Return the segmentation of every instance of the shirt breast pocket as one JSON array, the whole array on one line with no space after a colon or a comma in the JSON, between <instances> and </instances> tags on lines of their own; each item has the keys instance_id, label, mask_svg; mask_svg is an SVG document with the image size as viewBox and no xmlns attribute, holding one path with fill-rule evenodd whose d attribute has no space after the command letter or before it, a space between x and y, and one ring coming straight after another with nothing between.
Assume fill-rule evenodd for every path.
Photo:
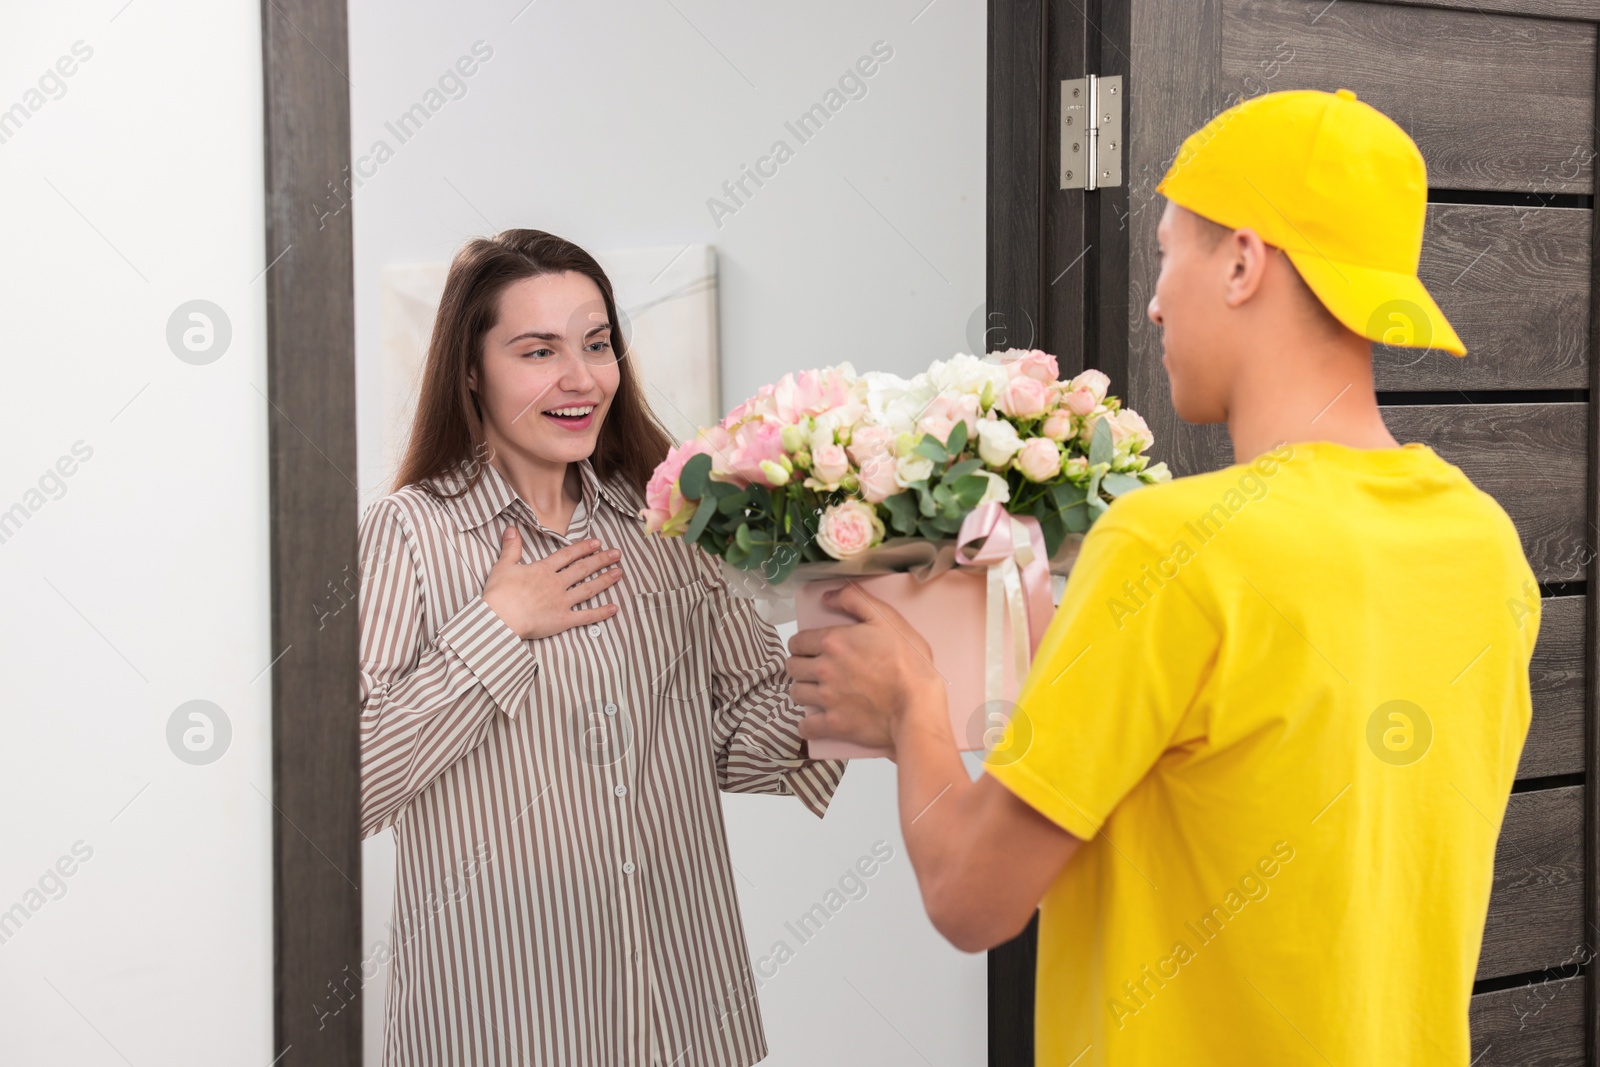
<instances>
[{"instance_id":1,"label":"shirt breast pocket","mask_svg":"<svg viewBox=\"0 0 1600 1067\"><path fill-rule=\"evenodd\" d=\"M698 705L710 702L713 625L710 615L713 603L708 586L700 580L686 585L633 593L633 633L644 689L655 698L670 704Z\"/></svg>"}]
</instances>

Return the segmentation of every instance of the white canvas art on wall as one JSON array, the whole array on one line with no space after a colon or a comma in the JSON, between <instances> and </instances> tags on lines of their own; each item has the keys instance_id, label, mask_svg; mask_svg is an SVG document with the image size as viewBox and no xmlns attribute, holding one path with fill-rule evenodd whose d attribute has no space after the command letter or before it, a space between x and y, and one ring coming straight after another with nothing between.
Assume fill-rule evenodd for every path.
<instances>
[{"instance_id":1,"label":"white canvas art on wall","mask_svg":"<svg viewBox=\"0 0 1600 1067\"><path fill-rule=\"evenodd\" d=\"M697 428L720 420L717 289L715 248L707 244L692 244L619 250L594 254L612 282L630 359L642 377L650 405L677 440L690 438ZM398 469L408 437L434 319L448 269L448 263L389 265L382 270L383 430L382 439L385 486Z\"/></svg>"}]
</instances>

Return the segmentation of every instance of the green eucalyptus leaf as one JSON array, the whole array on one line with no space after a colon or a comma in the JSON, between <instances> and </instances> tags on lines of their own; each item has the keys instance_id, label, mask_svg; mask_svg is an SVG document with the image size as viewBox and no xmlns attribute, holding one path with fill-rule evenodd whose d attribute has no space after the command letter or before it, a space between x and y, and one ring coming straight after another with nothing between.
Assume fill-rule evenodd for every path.
<instances>
[{"instance_id":1,"label":"green eucalyptus leaf","mask_svg":"<svg viewBox=\"0 0 1600 1067\"><path fill-rule=\"evenodd\" d=\"M801 554L798 546L791 542L779 542L774 547L771 553L761 566L762 575L769 582L775 584L780 583L788 578L801 559Z\"/></svg>"},{"instance_id":2,"label":"green eucalyptus leaf","mask_svg":"<svg viewBox=\"0 0 1600 1067\"><path fill-rule=\"evenodd\" d=\"M735 542L740 549L748 552L751 547L751 531L748 523L740 523L735 533Z\"/></svg>"},{"instance_id":3,"label":"green eucalyptus leaf","mask_svg":"<svg viewBox=\"0 0 1600 1067\"><path fill-rule=\"evenodd\" d=\"M750 500L748 490L743 490L723 497L716 502L717 509L724 515L733 515L740 514L749 506Z\"/></svg>"},{"instance_id":4,"label":"green eucalyptus leaf","mask_svg":"<svg viewBox=\"0 0 1600 1067\"><path fill-rule=\"evenodd\" d=\"M947 469L943 477L946 482L953 482L980 469L983 465L981 458L972 457L958 462Z\"/></svg>"},{"instance_id":5,"label":"green eucalyptus leaf","mask_svg":"<svg viewBox=\"0 0 1600 1067\"><path fill-rule=\"evenodd\" d=\"M916 523L918 509L914 494L908 490L887 498L883 503L890 513L891 524L897 533L908 535L914 531Z\"/></svg>"},{"instance_id":6,"label":"green eucalyptus leaf","mask_svg":"<svg viewBox=\"0 0 1600 1067\"><path fill-rule=\"evenodd\" d=\"M1084 504L1087 494L1086 487L1070 483L1054 485L1051 489L1051 495L1059 511L1064 511L1071 507Z\"/></svg>"},{"instance_id":7,"label":"green eucalyptus leaf","mask_svg":"<svg viewBox=\"0 0 1600 1067\"><path fill-rule=\"evenodd\" d=\"M1128 492L1142 487L1146 484L1134 475L1120 472L1112 472L1105 475L1101 481L1101 485L1112 497L1118 497Z\"/></svg>"},{"instance_id":8,"label":"green eucalyptus leaf","mask_svg":"<svg viewBox=\"0 0 1600 1067\"><path fill-rule=\"evenodd\" d=\"M953 456L958 455L964 449L968 439L967 423L963 420L958 420L952 428L945 444L948 455Z\"/></svg>"},{"instance_id":9,"label":"green eucalyptus leaf","mask_svg":"<svg viewBox=\"0 0 1600 1067\"><path fill-rule=\"evenodd\" d=\"M928 458L937 464L942 464L948 461L950 455L936 437L931 434L925 434L913 450L917 453Z\"/></svg>"},{"instance_id":10,"label":"green eucalyptus leaf","mask_svg":"<svg viewBox=\"0 0 1600 1067\"><path fill-rule=\"evenodd\" d=\"M969 509L974 507L987 489L990 480L980 475L974 474L968 474L958 479L956 483L956 490L957 498L964 507Z\"/></svg>"},{"instance_id":11,"label":"green eucalyptus leaf","mask_svg":"<svg viewBox=\"0 0 1600 1067\"><path fill-rule=\"evenodd\" d=\"M687 461L680 472L679 487L684 497L688 499L700 499L704 497L712 464L711 455L704 453L697 453Z\"/></svg>"},{"instance_id":12,"label":"green eucalyptus leaf","mask_svg":"<svg viewBox=\"0 0 1600 1067\"><path fill-rule=\"evenodd\" d=\"M919 512L924 517L930 517L934 515L937 509L935 500L925 486L920 486L916 489L919 499Z\"/></svg>"},{"instance_id":13,"label":"green eucalyptus leaf","mask_svg":"<svg viewBox=\"0 0 1600 1067\"><path fill-rule=\"evenodd\" d=\"M1088 459L1091 465L1111 462L1114 452L1112 444L1110 424L1106 416L1102 416L1097 419L1092 435Z\"/></svg>"},{"instance_id":14,"label":"green eucalyptus leaf","mask_svg":"<svg viewBox=\"0 0 1600 1067\"><path fill-rule=\"evenodd\" d=\"M714 497L702 497L684 535L686 540L692 543L698 541L717 509L717 503Z\"/></svg>"},{"instance_id":15,"label":"green eucalyptus leaf","mask_svg":"<svg viewBox=\"0 0 1600 1067\"><path fill-rule=\"evenodd\" d=\"M1043 514L1039 515L1041 530L1045 543L1047 557L1053 558L1059 549L1068 532L1067 526L1059 512L1052 511L1046 506Z\"/></svg>"}]
</instances>

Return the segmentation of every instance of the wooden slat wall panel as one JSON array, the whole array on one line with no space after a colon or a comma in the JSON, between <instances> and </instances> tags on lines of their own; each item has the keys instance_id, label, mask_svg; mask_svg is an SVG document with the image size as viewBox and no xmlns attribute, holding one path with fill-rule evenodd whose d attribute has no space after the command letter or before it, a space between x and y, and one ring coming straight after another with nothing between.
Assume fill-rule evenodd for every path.
<instances>
[{"instance_id":1,"label":"wooden slat wall panel","mask_svg":"<svg viewBox=\"0 0 1600 1067\"><path fill-rule=\"evenodd\" d=\"M1594 24L1340 0L1223 0L1228 29L1221 41L1221 86L1225 94L1296 88L1350 89L1405 127L1422 150L1433 187L1575 193L1591 192L1596 34ZM1263 61L1281 60L1275 75L1263 85ZM1292 58L1282 62L1284 45L1293 50Z\"/></svg>"},{"instance_id":2,"label":"wooden slat wall panel","mask_svg":"<svg viewBox=\"0 0 1600 1067\"><path fill-rule=\"evenodd\" d=\"M1419 275L1469 350L1463 359L1438 351L1374 346L1374 377L1380 391L1588 388L1591 211L1585 209L1463 204L1430 204Z\"/></svg>"},{"instance_id":3,"label":"wooden slat wall panel","mask_svg":"<svg viewBox=\"0 0 1600 1067\"><path fill-rule=\"evenodd\" d=\"M979 352L1014 346L1033 348L1041 343L1043 264L1046 175L1055 176L1055 166L1047 159L1055 139L1046 135L1044 97L1048 90L1044 38L1049 0L1006 0L988 5L986 284L984 315L969 332L968 347ZM1023 934L989 952L987 961L988 1061L995 1065L1031 1064L1034 1060L1034 982L1036 970L1037 915Z\"/></svg>"},{"instance_id":4,"label":"wooden slat wall panel","mask_svg":"<svg viewBox=\"0 0 1600 1067\"><path fill-rule=\"evenodd\" d=\"M1589 552L1584 539L1586 489L1587 405L1582 403L1488 404L1390 406L1382 408L1384 420L1397 440L1426 442L1444 459L1460 468L1476 485L1499 501L1517 526L1529 562L1541 582L1583 580Z\"/></svg>"},{"instance_id":5,"label":"wooden slat wall panel","mask_svg":"<svg viewBox=\"0 0 1600 1067\"><path fill-rule=\"evenodd\" d=\"M1477 977L1481 979L1526 973L1556 966L1571 958L1583 939L1584 912L1583 787L1573 786L1515 794L1509 800L1495 862L1494 887L1489 907Z\"/></svg>"},{"instance_id":6,"label":"wooden slat wall panel","mask_svg":"<svg viewBox=\"0 0 1600 1067\"><path fill-rule=\"evenodd\" d=\"M1584 710L1585 688L1584 653L1586 639L1584 596L1548 597L1542 604L1540 630L1530 668L1533 716L1517 775L1521 779L1578 773L1584 771Z\"/></svg>"},{"instance_id":7,"label":"wooden slat wall panel","mask_svg":"<svg viewBox=\"0 0 1600 1067\"><path fill-rule=\"evenodd\" d=\"M1585 978L1571 977L1477 995L1472 998L1469 1014L1472 1036L1472 1067L1581 1067L1584 1063L1585 1011Z\"/></svg>"},{"instance_id":8,"label":"wooden slat wall panel","mask_svg":"<svg viewBox=\"0 0 1600 1067\"><path fill-rule=\"evenodd\" d=\"M1376 2L1413 6L1524 15L1534 17L1593 21L1600 20L1600 0L1376 0Z\"/></svg>"}]
</instances>

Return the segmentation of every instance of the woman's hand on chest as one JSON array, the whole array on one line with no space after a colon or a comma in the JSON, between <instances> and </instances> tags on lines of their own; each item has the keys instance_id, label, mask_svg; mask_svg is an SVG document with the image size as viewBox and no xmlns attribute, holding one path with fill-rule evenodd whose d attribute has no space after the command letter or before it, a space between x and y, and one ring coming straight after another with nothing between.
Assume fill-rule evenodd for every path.
<instances>
[{"instance_id":1,"label":"woman's hand on chest","mask_svg":"<svg viewBox=\"0 0 1600 1067\"><path fill-rule=\"evenodd\" d=\"M530 564L521 564L522 538L514 523L506 527L499 557L490 571L481 597L523 639L550 637L573 627L609 619L620 609L616 603L584 608L579 606L622 579L619 549L602 549L598 540L588 539L565 546Z\"/></svg>"}]
</instances>

